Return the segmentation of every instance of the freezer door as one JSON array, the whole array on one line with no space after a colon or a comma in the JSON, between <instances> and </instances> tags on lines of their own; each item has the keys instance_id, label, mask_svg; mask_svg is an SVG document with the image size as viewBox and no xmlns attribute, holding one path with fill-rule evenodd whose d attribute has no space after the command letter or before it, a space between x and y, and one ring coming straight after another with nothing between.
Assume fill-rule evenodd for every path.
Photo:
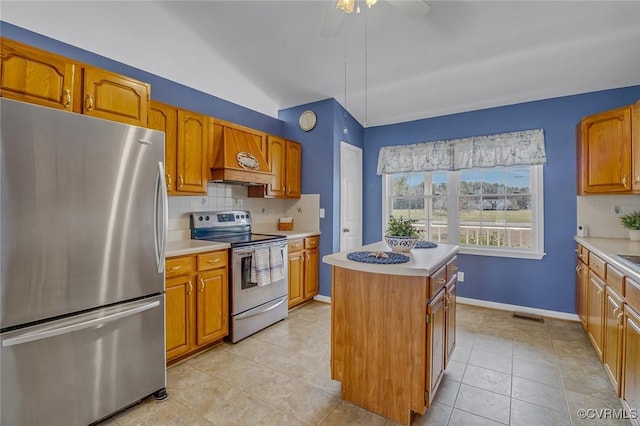
<instances>
[{"instance_id":1,"label":"freezer door","mask_svg":"<svg viewBox=\"0 0 640 426\"><path fill-rule=\"evenodd\" d=\"M166 379L164 340L164 296L162 295L114 306L78 316L0 334L0 359L2 375L0 394L0 425L58 425L62 426L87 425L119 410L165 387Z\"/></svg>"},{"instance_id":2,"label":"freezer door","mask_svg":"<svg viewBox=\"0 0 640 426\"><path fill-rule=\"evenodd\" d=\"M163 184L164 133L151 130L0 98L1 127L0 166L0 329L127 300L164 291L163 257L164 237L166 233L166 188Z\"/></svg>"}]
</instances>

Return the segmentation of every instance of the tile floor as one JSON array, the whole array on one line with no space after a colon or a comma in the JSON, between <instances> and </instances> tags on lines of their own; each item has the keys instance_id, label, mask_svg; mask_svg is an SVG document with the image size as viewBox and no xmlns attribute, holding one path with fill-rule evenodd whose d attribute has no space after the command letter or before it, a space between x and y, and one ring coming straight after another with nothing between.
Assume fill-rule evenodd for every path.
<instances>
[{"instance_id":1,"label":"tile floor","mask_svg":"<svg viewBox=\"0 0 640 426\"><path fill-rule=\"evenodd\" d=\"M104 422L101 426L158 425L379 425L391 425L395 423L340 399L340 384L331 380L329 371L330 305L314 302L291 312L289 318L235 345L226 343L168 369L168 400L159 404L150 399ZM619 401L579 323L549 319L543 324L512 318L509 312L485 309L458 304L457 347L432 406L424 416L416 416L412 425L558 425L598 425L595 421L578 419L577 409L623 408ZM629 425L628 420L602 420L602 424Z\"/></svg>"}]
</instances>

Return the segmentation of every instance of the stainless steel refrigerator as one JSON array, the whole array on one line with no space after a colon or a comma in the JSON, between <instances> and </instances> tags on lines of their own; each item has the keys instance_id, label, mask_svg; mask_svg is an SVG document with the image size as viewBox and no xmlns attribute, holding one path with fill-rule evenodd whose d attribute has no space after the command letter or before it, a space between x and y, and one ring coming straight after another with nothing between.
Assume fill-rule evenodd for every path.
<instances>
[{"instance_id":1,"label":"stainless steel refrigerator","mask_svg":"<svg viewBox=\"0 0 640 426\"><path fill-rule=\"evenodd\" d=\"M87 425L155 393L162 398L166 384L165 351L164 256L167 216L167 202L163 168L164 154L164 133L156 131L0 98L0 420L0 425Z\"/></svg>"}]
</instances>

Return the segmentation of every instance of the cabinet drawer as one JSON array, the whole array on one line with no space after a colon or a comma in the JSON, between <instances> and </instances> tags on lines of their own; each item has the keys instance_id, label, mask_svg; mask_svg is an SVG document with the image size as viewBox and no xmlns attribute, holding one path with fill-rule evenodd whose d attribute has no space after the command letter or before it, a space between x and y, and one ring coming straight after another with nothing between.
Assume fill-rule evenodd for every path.
<instances>
[{"instance_id":1,"label":"cabinet drawer","mask_svg":"<svg viewBox=\"0 0 640 426\"><path fill-rule=\"evenodd\" d=\"M624 296L624 278L623 274L608 264L606 266L606 284L615 290L620 296Z\"/></svg>"},{"instance_id":2,"label":"cabinet drawer","mask_svg":"<svg viewBox=\"0 0 640 426\"><path fill-rule=\"evenodd\" d=\"M313 248L317 248L319 244L319 239L318 235L313 237L309 237L304 239L304 248L306 249Z\"/></svg>"},{"instance_id":3,"label":"cabinet drawer","mask_svg":"<svg viewBox=\"0 0 640 426\"><path fill-rule=\"evenodd\" d=\"M292 240L288 241L288 251L289 253L301 251L303 248L303 240L301 239L295 239L297 240Z\"/></svg>"},{"instance_id":4,"label":"cabinet drawer","mask_svg":"<svg viewBox=\"0 0 640 426\"><path fill-rule=\"evenodd\" d=\"M447 270L447 266L443 266L435 272L430 278L430 284L429 299L431 299L445 286L446 282Z\"/></svg>"},{"instance_id":5,"label":"cabinet drawer","mask_svg":"<svg viewBox=\"0 0 640 426\"><path fill-rule=\"evenodd\" d=\"M166 277L176 276L188 274L192 272L192 256L188 256L184 257L171 258L166 260Z\"/></svg>"},{"instance_id":6,"label":"cabinet drawer","mask_svg":"<svg viewBox=\"0 0 640 426\"><path fill-rule=\"evenodd\" d=\"M224 267L228 264L227 257L227 251L218 251L214 252L206 253L197 255L197 271L205 271Z\"/></svg>"},{"instance_id":7,"label":"cabinet drawer","mask_svg":"<svg viewBox=\"0 0 640 426\"><path fill-rule=\"evenodd\" d=\"M601 279L605 280L606 277L605 262L600 258L593 253L590 253L588 259L589 257L589 268L601 278Z\"/></svg>"},{"instance_id":8,"label":"cabinet drawer","mask_svg":"<svg viewBox=\"0 0 640 426\"><path fill-rule=\"evenodd\" d=\"M449 262L447 262L446 268L447 272L446 273L446 277L447 281L450 281L457 273L457 257L453 257Z\"/></svg>"},{"instance_id":9,"label":"cabinet drawer","mask_svg":"<svg viewBox=\"0 0 640 426\"><path fill-rule=\"evenodd\" d=\"M625 283L625 300L627 304L640 313L640 284L626 276Z\"/></svg>"},{"instance_id":10,"label":"cabinet drawer","mask_svg":"<svg viewBox=\"0 0 640 426\"><path fill-rule=\"evenodd\" d=\"M589 252L584 246L580 245L578 245L577 254L578 252L577 256L582 262L587 263L588 263Z\"/></svg>"}]
</instances>

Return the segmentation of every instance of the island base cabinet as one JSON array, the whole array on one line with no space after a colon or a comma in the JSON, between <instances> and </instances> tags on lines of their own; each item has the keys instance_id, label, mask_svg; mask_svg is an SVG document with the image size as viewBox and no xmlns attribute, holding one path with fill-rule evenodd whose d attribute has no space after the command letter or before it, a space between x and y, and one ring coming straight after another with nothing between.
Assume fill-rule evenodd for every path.
<instances>
[{"instance_id":1,"label":"island base cabinet","mask_svg":"<svg viewBox=\"0 0 640 426\"><path fill-rule=\"evenodd\" d=\"M334 267L332 290L332 324L331 367L333 379L342 382L342 395L344 399L405 425L411 424L412 412L424 413L425 407L426 334L425 307L428 286L425 277L413 277L376 274Z\"/></svg>"}]
</instances>

